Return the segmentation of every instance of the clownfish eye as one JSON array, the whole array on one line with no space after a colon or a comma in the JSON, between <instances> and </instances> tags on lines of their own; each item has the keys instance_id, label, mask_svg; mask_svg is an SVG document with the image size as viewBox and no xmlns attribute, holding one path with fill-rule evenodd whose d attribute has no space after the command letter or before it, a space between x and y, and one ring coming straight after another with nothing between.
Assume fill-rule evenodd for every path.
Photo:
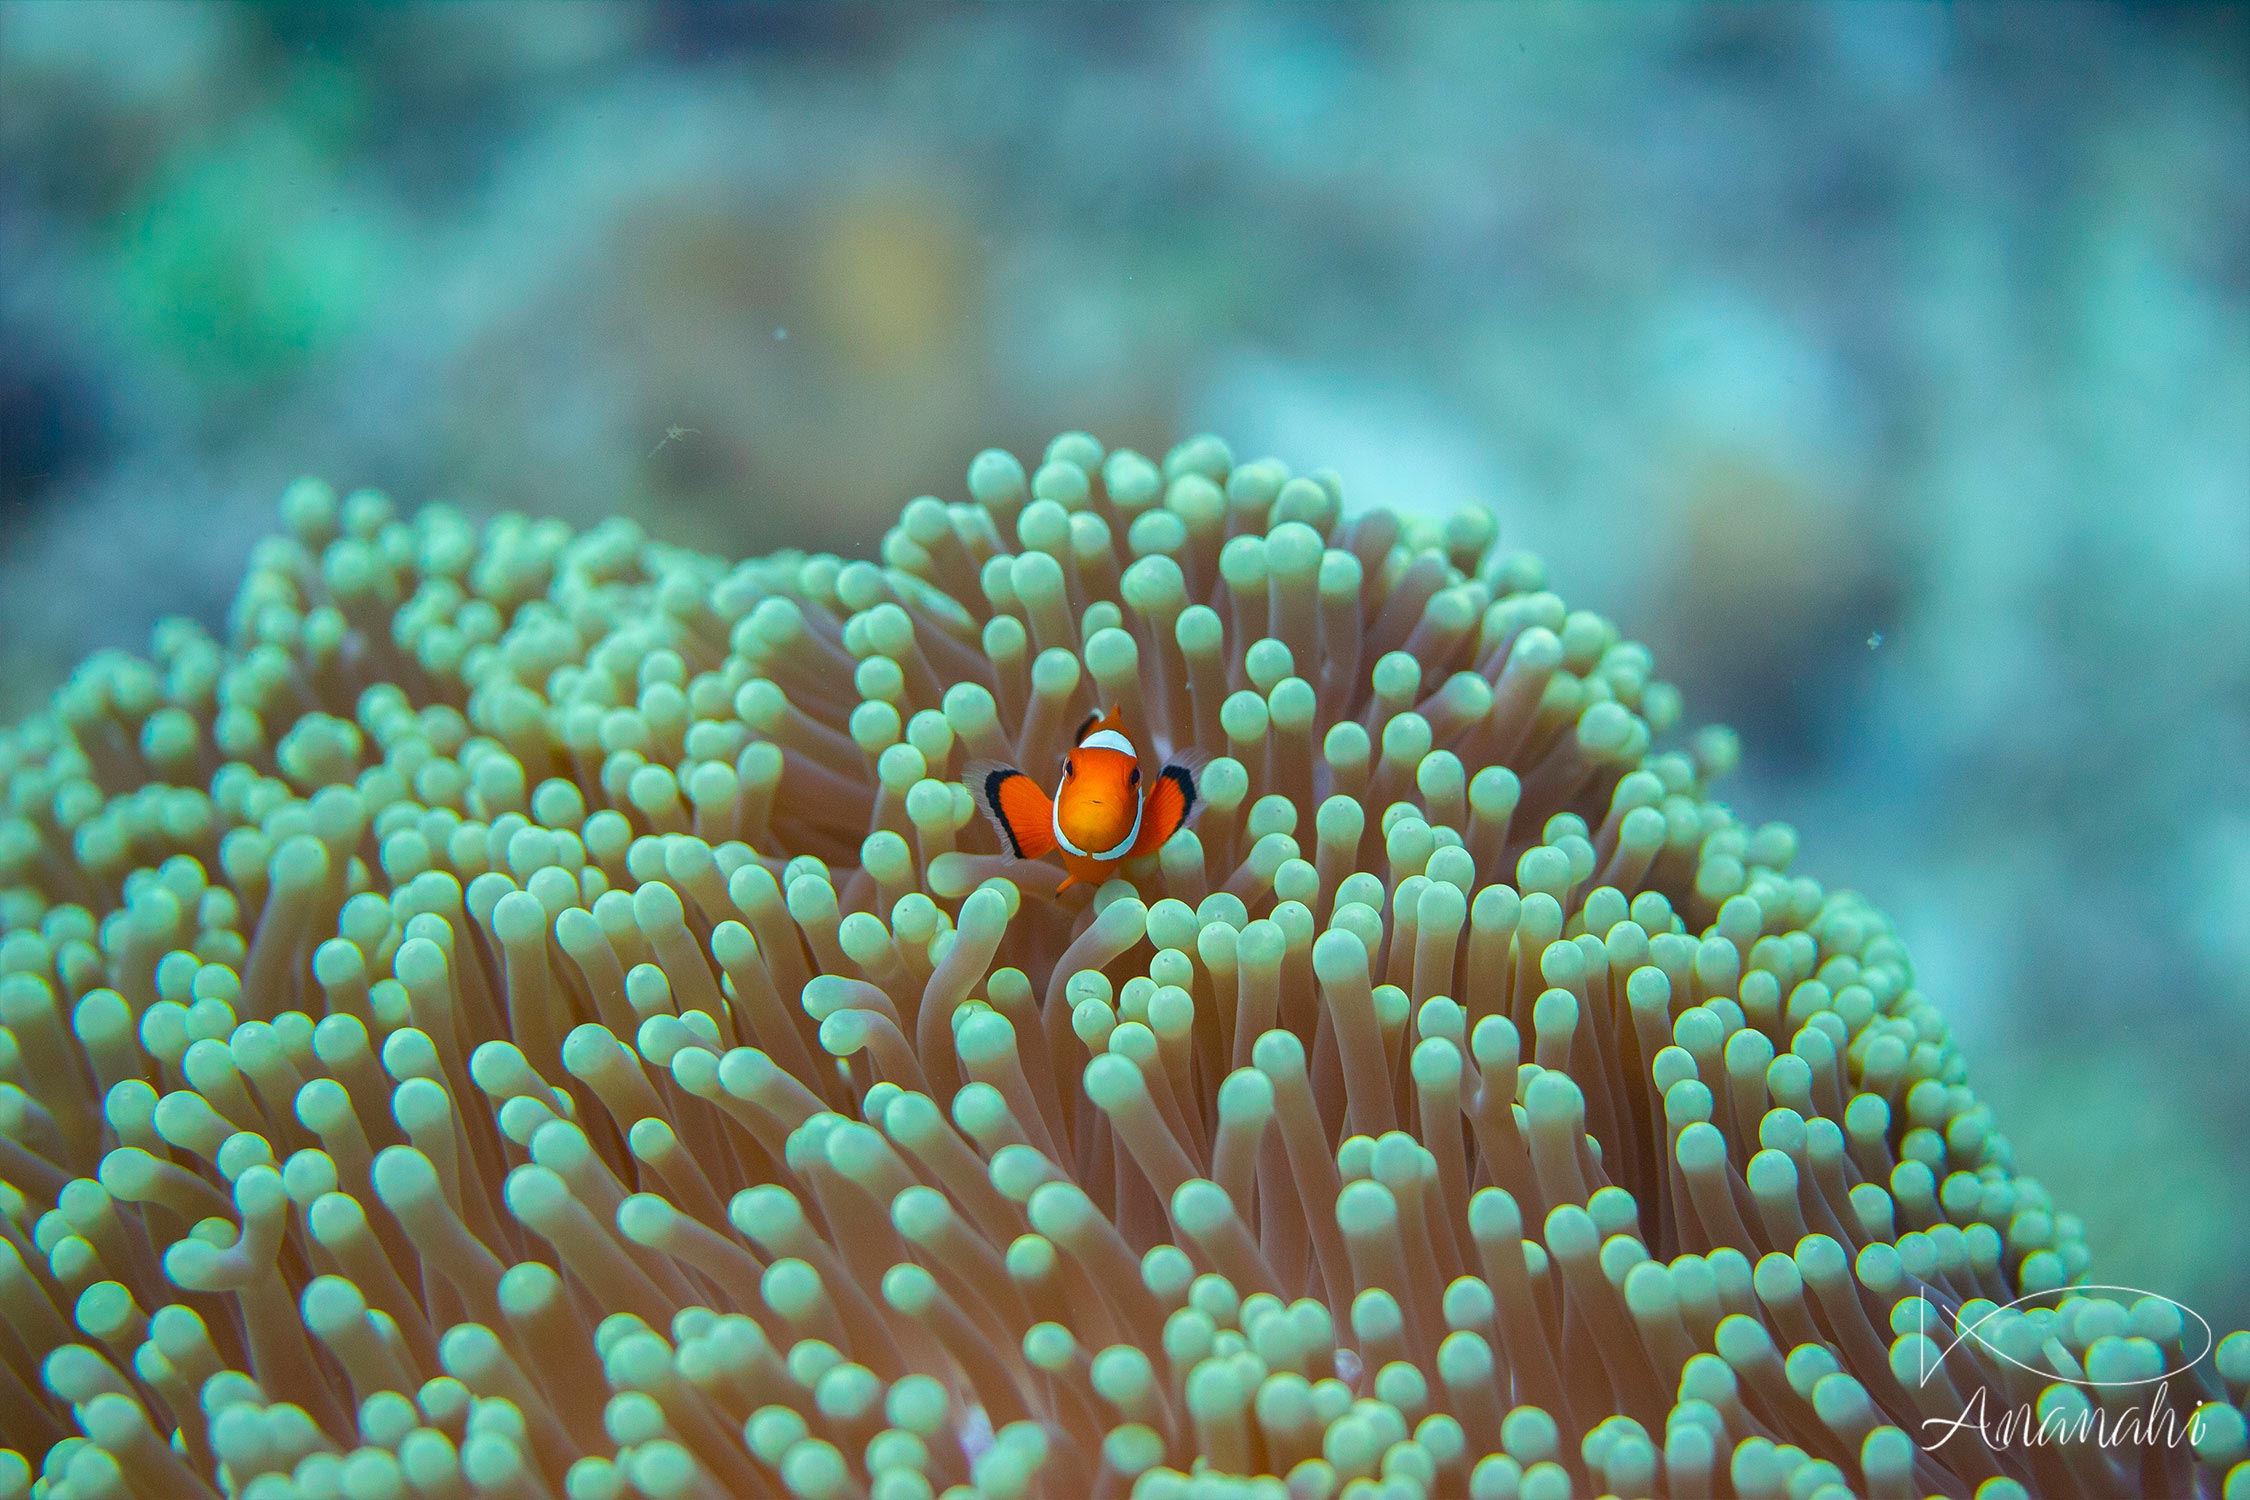
<instances>
[{"instance_id":1,"label":"clownfish eye","mask_svg":"<svg viewBox=\"0 0 2250 1500\"><path fill-rule=\"evenodd\" d=\"M1071 760L1067 754L1061 758L1061 775L1066 779L1070 776L1072 769Z\"/></svg>"},{"instance_id":2,"label":"clownfish eye","mask_svg":"<svg viewBox=\"0 0 2250 1500\"><path fill-rule=\"evenodd\" d=\"M1141 772L1137 766L1131 770L1129 777L1129 787L1137 787L1141 781Z\"/></svg>"}]
</instances>

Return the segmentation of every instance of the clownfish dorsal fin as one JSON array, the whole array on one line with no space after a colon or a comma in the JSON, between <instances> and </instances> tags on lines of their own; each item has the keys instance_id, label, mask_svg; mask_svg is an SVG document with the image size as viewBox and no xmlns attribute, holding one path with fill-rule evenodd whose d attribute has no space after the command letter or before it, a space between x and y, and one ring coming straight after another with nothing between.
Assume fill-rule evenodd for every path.
<instances>
[{"instance_id":1,"label":"clownfish dorsal fin","mask_svg":"<svg viewBox=\"0 0 2250 1500\"><path fill-rule=\"evenodd\" d=\"M1098 709L1090 714L1079 726L1073 737L1073 745L1083 744L1086 739L1103 722L1105 715Z\"/></svg>"}]
</instances>

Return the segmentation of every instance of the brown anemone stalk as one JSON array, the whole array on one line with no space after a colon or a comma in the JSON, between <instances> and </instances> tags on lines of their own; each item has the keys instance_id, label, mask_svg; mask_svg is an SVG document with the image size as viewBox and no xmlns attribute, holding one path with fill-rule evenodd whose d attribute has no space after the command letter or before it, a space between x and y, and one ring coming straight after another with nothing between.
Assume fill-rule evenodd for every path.
<instances>
[{"instance_id":1,"label":"brown anemone stalk","mask_svg":"<svg viewBox=\"0 0 2250 1500\"><path fill-rule=\"evenodd\" d=\"M1194 439L1158 462L1066 434L1033 473L997 451L970 466L967 502L912 501L873 563L785 554L730 567L607 522L586 533L293 487L218 640L182 621L160 628L151 660L98 656L0 746L0 1494L61 1500L844 1497L1567 1496L2250 1495L2243 1416L2250 1336L2212 1344L2172 1302L2072 1290L2089 1272L2079 1224L2020 1174L1888 922L1861 900L1794 873L1791 830L1743 824L1707 790L1735 753L1717 730L1670 749L1679 697L1604 617L1566 608L1480 511L1439 523L1342 509L1338 485ZM1094 706L1121 705L1145 749L1209 753L1201 821L1097 892L1055 897L1059 869L1002 860L955 777L972 756L1046 769ZM1917 1441L1977 1400L2030 1408L2068 1430L2036 1446ZM2194 1437L2107 1443L2084 1426L2158 1390Z\"/></svg>"}]
</instances>

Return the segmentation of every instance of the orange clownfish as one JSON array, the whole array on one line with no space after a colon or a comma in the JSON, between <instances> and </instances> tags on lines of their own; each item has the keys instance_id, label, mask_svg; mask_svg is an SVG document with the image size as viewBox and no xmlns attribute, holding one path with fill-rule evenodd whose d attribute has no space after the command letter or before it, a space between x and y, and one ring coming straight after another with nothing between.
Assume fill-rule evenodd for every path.
<instances>
[{"instance_id":1,"label":"orange clownfish","mask_svg":"<svg viewBox=\"0 0 2250 1500\"><path fill-rule=\"evenodd\" d=\"M1078 731L1073 749L1063 758L1060 781L1051 799L1020 769L992 762L971 763L963 782L992 822L1007 853L1033 860L1056 852L1069 874L1057 891L1077 883L1100 884L1125 860L1157 850L1202 809L1193 757L1174 757L1151 779L1144 779L1138 754L1114 710L1090 716Z\"/></svg>"}]
</instances>

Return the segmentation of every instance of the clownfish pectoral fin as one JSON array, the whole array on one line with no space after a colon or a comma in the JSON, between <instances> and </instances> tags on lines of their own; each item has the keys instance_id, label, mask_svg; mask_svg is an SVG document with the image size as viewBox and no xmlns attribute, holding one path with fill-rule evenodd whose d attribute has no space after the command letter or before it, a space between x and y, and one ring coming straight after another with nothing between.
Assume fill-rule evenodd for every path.
<instances>
[{"instance_id":1,"label":"clownfish pectoral fin","mask_svg":"<svg viewBox=\"0 0 2250 1500\"><path fill-rule=\"evenodd\" d=\"M981 761L968 764L962 782L996 829L1004 852L1018 858L1035 859L1053 851L1052 802L1031 778L1014 768L996 762Z\"/></svg>"},{"instance_id":2,"label":"clownfish pectoral fin","mask_svg":"<svg viewBox=\"0 0 2250 1500\"><path fill-rule=\"evenodd\" d=\"M1158 850L1172 835L1193 821L1203 809L1200 781L1203 756L1190 754L1178 756L1166 764L1145 796L1140 832L1127 858Z\"/></svg>"}]
</instances>

